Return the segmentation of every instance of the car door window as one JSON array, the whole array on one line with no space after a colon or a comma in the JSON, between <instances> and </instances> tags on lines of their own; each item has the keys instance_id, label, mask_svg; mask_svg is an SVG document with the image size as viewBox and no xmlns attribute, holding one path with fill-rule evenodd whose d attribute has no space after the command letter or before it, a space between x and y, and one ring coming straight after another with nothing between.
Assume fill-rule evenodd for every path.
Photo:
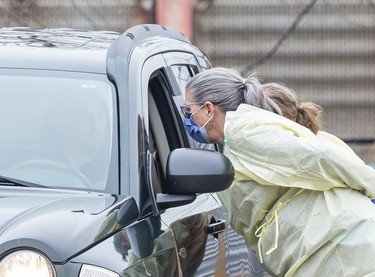
<instances>
[{"instance_id":1,"label":"car door window","mask_svg":"<svg viewBox=\"0 0 375 277\"><path fill-rule=\"evenodd\" d=\"M203 195L199 198L205 200L198 203L194 202L191 207L184 206L174 209L169 209L165 212L168 216L163 222L168 224L164 226L163 238L160 237L160 242L163 241L165 246L165 253L171 260L170 251L172 250L165 245L172 245L176 254L173 258L169 268L167 274L178 273L169 271L175 268L182 272L183 276L194 276L201 266L204 259L208 255L206 251L207 247L207 243L215 244L213 236L211 239L205 231L205 227L209 221L209 217L214 214L206 211L209 209L200 207L202 203L209 201L212 209L218 209L217 204L213 202L210 195ZM159 164L158 181L161 185L160 190L165 192L163 185L165 182L165 167L167 160L168 154L174 149L186 146L186 142L181 134L184 133L179 112L173 99L172 86L168 80L168 76L165 70L155 73L150 81L149 104L150 132L150 143L155 143L150 148L153 153L153 157L156 164ZM196 205L199 207L195 210L190 208ZM163 212L160 217L163 218Z\"/></svg>"},{"instance_id":2,"label":"car door window","mask_svg":"<svg viewBox=\"0 0 375 277\"><path fill-rule=\"evenodd\" d=\"M172 71L176 81L179 88L179 90L174 90L173 92L173 96L183 95L184 98L184 96L186 84L190 79L193 75L193 71L192 70L189 66L183 65L173 65L175 66L171 66Z\"/></svg>"},{"instance_id":3,"label":"car door window","mask_svg":"<svg viewBox=\"0 0 375 277\"><path fill-rule=\"evenodd\" d=\"M175 103L178 108L183 105L184 105L185 101L185 88L187 83L193 75L194 76L198 71L198 65L185 65L177 64L172 66L171 64L170 69L173 74L170 74L174 77L173 80L176 84L173 95L173 99ZM215 145L211 144L200 143L191 138L186 132L186 139L189 141L190 147L196 148L207 149L215 150L217 148ZM179 108L180 118L181 116L181 122L183 122L184 118L183 114L181 112Z\"/></svg>"}]
</instances>

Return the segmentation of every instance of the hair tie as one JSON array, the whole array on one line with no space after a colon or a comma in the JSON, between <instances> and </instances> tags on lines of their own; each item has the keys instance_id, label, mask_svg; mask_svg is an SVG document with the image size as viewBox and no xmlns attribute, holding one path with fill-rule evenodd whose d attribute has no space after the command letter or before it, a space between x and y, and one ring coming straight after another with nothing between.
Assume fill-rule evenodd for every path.
<instances>
[{"instance_id":1,"label":"hair tie","mask_svg":"<svg viewBox=\"0 0 375 277\"><path fill-rule=\"evenodd\" d=\"M300 123L299 120L300 122L300 117L304 114L304 110L301 108L300 107L300 106L295 107L297 108L297 113L296 120L294 120L298 123Z\"/></svg>"},{"instance_id":2,"label":"hair tie","mask_svg":"<svg viewBox=\"0 0 375 277\"><path fill-rule=\"evenodd\" d=\"M243 78L240 86L240 89L243 90L246 88L246 80L247 79Z\"/></svg>"}]
</instances>

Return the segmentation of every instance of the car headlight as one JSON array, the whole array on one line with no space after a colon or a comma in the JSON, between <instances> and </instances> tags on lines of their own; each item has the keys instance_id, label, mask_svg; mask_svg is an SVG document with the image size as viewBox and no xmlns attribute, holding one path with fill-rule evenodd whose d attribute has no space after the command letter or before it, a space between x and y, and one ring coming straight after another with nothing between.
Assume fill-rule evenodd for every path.
<instances>
[{"instance_id":1,"label":"car headlight","mask_svg":"<svg viewBox=\"0 0 375 277\"><path fill-rule=\"evenodd\" d=\"M79 277L119 277L119 275L118 274L113 272L106 269L95 266L89 265L83 265L81 269Z\"/></svg>"},{"instance_id":2,"label":"car headlight","mask_svg":"<svg viewBox=\"0 0 375 277\"><path fill-rule=\"evenodd\" d=\"M51 263L46 257L39 253L35 251L29 250L20 250L11 253L4 257L0 262L0 277L17 277L21 276L40 277L54 277L56 276L54 268Z\"/></svg>"}]
</instances>

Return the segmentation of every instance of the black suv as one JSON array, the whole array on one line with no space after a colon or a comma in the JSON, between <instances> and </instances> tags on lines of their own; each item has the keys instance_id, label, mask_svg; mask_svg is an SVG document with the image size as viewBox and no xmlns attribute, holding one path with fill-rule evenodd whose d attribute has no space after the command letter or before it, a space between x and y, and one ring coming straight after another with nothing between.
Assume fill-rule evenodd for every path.
<instances>
[{"instance_id":1,"label":"black suv","mask_svg":"<svg viewBox=\"0 0 375 277\"><path fill-rule=\"evenodd\" d=\"M152 276L252 276L265 274L252 253L247 250L244 240L231 229L214 193L229 187L233 177L233 169L229 161L220 153L215 145L200 145L191 140L185 132L179 107L183 103L185 84L194 74L211 66L207 57L178 31L159 25L144 25L131 28L123 34L107 32L89 32L65 29L0 28L0 276L77 277Z\"/></svg>"}]
</instances>

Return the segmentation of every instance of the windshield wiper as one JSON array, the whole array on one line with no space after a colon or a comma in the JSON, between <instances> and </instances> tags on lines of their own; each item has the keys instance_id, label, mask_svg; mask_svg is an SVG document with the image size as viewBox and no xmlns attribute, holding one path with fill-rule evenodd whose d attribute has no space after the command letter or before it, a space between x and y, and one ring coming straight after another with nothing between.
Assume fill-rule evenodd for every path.
<instances>
[{"instance_id":1,"label":"windshield wiper","mask_svg":"<svg viewBox=\"0 0 375 277\"><path fill-rule=\"evenodd\" d=\"M46 188L46 186L26 181L0 175L0 186L4 185L7 186L14 186L31 187Z\"/></svg>"}]
</instances>

